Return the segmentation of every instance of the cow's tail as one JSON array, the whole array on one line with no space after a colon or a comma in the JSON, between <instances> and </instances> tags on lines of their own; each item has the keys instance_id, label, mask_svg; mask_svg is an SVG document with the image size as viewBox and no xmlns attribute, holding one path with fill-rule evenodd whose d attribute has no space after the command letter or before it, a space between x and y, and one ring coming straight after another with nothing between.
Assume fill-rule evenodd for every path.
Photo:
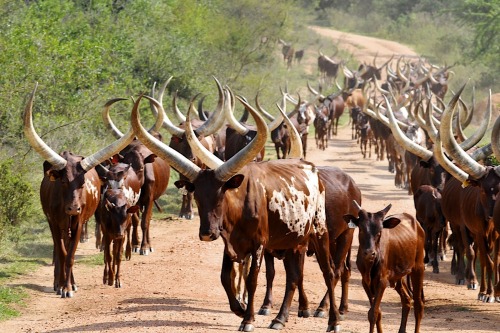
<instances>
[{"instance_id":1,"label":"cow's tail","mask_svg":"<svg viewBox=\"0 0 500 333\"><path fill-rule=\"evenodd\" d=\"M154 203L159 212L162 213L163 211L158 202L156 201L158 200L154 200Z\"/></svg>"}]
</instances>

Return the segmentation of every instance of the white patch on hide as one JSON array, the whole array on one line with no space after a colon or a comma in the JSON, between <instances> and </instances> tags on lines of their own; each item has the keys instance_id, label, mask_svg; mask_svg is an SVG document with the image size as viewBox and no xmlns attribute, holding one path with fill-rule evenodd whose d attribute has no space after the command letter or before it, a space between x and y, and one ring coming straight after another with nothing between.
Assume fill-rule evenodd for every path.
<instances>
[{"instance_id":1,"label":"white patch on hide","mask_svg":"<svg viewBox=\"0 0 500 333\"><path fill-rule=\"evenodd\" d=\"M288 227L291 232L295 232L302 237L310 231L309 227L314 227L315 233L323 234L326 230L325 195L324 191L320 193L318 176L317 172L312 170L310 166L305 166L304 171L306 175L304 182L308 190L309 195L296 187L296 177L292 176L289 178L279 177L283 182L284 189L279 191L273 191L273 195L269 202L269 211L278 212L281 219ZM308 204L306 208L306 201Z\"/></svg>"},{"instance_id":2,"label":"white patch on hide","mask_svg":"<svg viewBox=\"0 0 500 333\"><path fill-rule=\"evenodd\" d=\"M128 204L131 206L135 205L138 201L140 196L141 191L140 190L137 194L132 188L128 187L123 187L122 190L124 194L127 199Z\"/></svg>"},{"instance_id":3,"label":"white patch on hide","mask_svg":"<svg viewBox=\"0 0 500 333\"><path fill-rule=\"evenodd\" d=\"M87 178L85 178L85 187L87 192L89 193L97 200L99 196L99 193L97 188L92 182L93 179L91 180Z\"/></svg>"}]
</instances>

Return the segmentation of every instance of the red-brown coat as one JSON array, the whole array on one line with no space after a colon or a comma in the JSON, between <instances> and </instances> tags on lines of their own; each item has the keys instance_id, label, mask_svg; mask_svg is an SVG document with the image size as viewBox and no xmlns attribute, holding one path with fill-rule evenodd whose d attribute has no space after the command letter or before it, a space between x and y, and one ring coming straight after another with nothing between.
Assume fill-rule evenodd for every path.
<instances>
[{"instance_id":1,"label":"red-brown coat","mask_svg":"<svg viewBox=\"0 0 500 333\"><path fill-rule=\"evenodd\" d=\"M128 147L119 153L124 157L119 161L131 165L141 183L141 193L138 203L141 213L141 221L142 239L139 247L138 225L138 219L133 218L132 244L134 252L138 252L142 255L147 255L154 250L151 244L150 235L150 224L152 216L152 210L155 203L165 191L168 185L170 174L170 167L168 163L155 155L145 146L139 140L135 140Z\"/></svg>"},{"instance_id":2,"label":"red-brown coat","mask_svg":"<svg viewBox=\"0 0 500 333\"><path fill-rule=\"evenodd\" d=\"M48 162L43 162L44 174L40 189L40 197L43 211L48 221L54 244L54 290L63 297L73 297L73 293L77 288L73 273L74 256L79 242L83 226L93 215L99 203L100 197L100 180L94 168L86 172L79 166L83 158L66 151L60 155L67 161L66 167L58 171Z\"/></svg>"},{"instance_id":3,"label":"red-brown coat","mask_svg":"<svg viewBox=\"0 0 500 333\"><path fill-rule=\"evenodd\" d=\"M370 324L370 333L374 332L375 324L378 332L382 332L381 315L380 306L385 288L389 285L396 289L401 298L402 308L402 317L399 332L405 332L408 316L411 306L410 295L413 295L415 322L415 332L418 333L424 311L423 281L424 275L424 231L418 222L411 215L404 213L385 217L391 206L390 204L386 208L376 213L370 213L360 207L358 216L350 215L345 215L344 219L349 226L359 228L359 245L356 263L362 277L362 284L370 302L370 309L368 313L368 317ZM408 285L407 281L411 281L412 289Z\"/></svg>"},{"instance_id":4,"label":"red-brown coat","mask_svg":"<svg viewBox=\"0 0 500 333\"><path fill-rule=\"evenodd\" d=\"M104 263L103 284L107 284L111 286L114 284L117 289L122 287L121 278L121 261L123 249L123 245L125 241L129 237L132 221L131 217L138 211L139 207L131 203L131 199L123 189L107 189L103 194L100 210L101 210L101 226L103 234L104 252ZM112 253L111 251L111 243L113 243Z\"/></svg>"}]
</instances>

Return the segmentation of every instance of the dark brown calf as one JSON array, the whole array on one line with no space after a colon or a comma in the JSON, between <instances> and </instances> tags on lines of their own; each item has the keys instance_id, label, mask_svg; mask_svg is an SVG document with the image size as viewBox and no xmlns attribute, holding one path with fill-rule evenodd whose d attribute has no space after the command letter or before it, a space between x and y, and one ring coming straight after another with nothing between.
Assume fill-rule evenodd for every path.
<instances>
[{"instance_id":1,"label":"dark brown calf","mask_svg":"<svg viewBox=\"0 0 500 333\"><path fill-rule=\"evenodd\" d=\"M374 332L375 324L378 332L382 332L380 305L385 288L389 285L396 289L401 298L402 310L402 317L399 332L405 333L408 316L411 306L410 294L413 296L415 320L415 332L418 333L424 310L423 282L424 274L424 231L418 222L411 215L404 213L385 217L391 207L390 203L385 209L375 213L370 213L358 206L359 212L357 217L349 214L344 216L346 222L351 228L359 227L359 245L356 263L362 277L362 284L370 302L370 309L368 313L368 317L370 324L370 333ZM411 287L407 284L411 280Z\"/></svg>"},{"instance_id":2,"label":"dark brown calf","mask_svg":"<svg viewBox=\"0 0 500 333\"><path fill-rule=\"evenodd\" d=\"M441 209L441 194L435 187L428 185L421 185L414 194L414 203L416 211L416 217L425 231L426 236L425 241L425 254L424 263L432 263L433 273L439 273L438 255L440 247L441 234L442 234L446 226L446 222Z\"/></svg>"},{"instance_id":3,"label":"dark brown calf","mask_svg":"<svg viewBox=\"0 0 500 333\"><path fill-rule=\"evenodd\" d=\"M103 193L103 197L101 203L101 216L102 220L100 225L103 233L104 253L104 264L103 283L111 286L114 284L117 289L122 287L120 278L121 258L122 258L123 246L125 239L129 237L132 219L131 218L139 209L138 205L133 205L125 190L121 189L108 189ZM111 243L113 243L113 248L111 253Z\"/></svg>"}]
</instances>

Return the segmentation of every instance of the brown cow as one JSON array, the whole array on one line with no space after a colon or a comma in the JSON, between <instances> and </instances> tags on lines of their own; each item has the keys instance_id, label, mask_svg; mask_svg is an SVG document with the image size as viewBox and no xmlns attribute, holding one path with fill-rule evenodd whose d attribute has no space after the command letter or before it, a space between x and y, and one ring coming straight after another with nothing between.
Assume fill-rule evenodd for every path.
<instances>
[{"instance_id":1,"label":"brown cow","mask_svg":"<svg viewBox=\"0 0 500 333\"><path fill-rule=\"evenodd\" d=\"M104 252L104 264L103 283L111 286L114 284L117 289L122 287L121 278L121 261L124 241L129 236L131 225L131 216L136 213L140 208L136 205L131 205L135 198L130 198L125 189L107 189L103 194L101 202L101 226L103 234ZM111 243L113 243L112 252L111 251Z\"/></svg>"},{"instance_id":2,"label":"brown cow","mask_svg":"<svg viewBox=\"0 0 500 333\"><path fill-rule=\"evenodd\" d=\"M132 246L134 252L139 252L140 255L149 255L150 252L154 252L151 242L150 233L150 225L153 206L167 188L170 176L170 167L167 162L158 158L146 147L139 140L134 139L128 146L121 150L117 157L118 161L130 165L135 173L141 187L138 205L140 206L141 216L140 221L137 214L133 216ZM112 133L118 138L122 135L113 123L109 115L109 106L116 101L121 99L113 99L108 102L103 112L103 119L108 128L112 129ZM154 125L149 131L160 140L162 139L161 134L157 131L162 125L165 115L163 111L159 115ZM147 97L157 110L161 106L159 102L150 97ZM141 227L142 235L141 243L139 241L138 228L139 222ZM98 243L99 239L96 236L96 248L100 247Z\"/></svg>"},{"instance_id":3,"label":"brown cow","mask_svg":"<svg viewBox=\"0 0 500 333\"><path fill-rule=\"evenodd\" d=\"M353 228L359 227L359 244L356 264L362 276L362 284L370 303L370 309L368 313L368 317L370 324L370 333L374 332L375 324L378 332L382 332L381 316L380 306L385 288L390 285L397 291L401 298L402 314L399 332L405 332L408 317L411 307L411 295L413 296L415 323L415 332L418 333L424 312L423 280L424 276L424 231L416 219L406 213L393 215L385 217L391 206L391 203L384 209L375 213L370 213L358 206L360 211L357 216L349 214L344 216L346 223ZM407 284L411 281L411 287Z\"/></svg>"},{"instance_id":4,"label":"brown cow","mask_svg":"<svg viewBox=\"0 0 500 333\"><path fill-rule=\"evenodd\" d=\"M341 302L339 308L339 312L342 316L348 312L348 288L351 271L351 248L353 237L353 229L348 228L344 222L343 215L357 212L357 208L352 201L361 202L361 193L357 185L351 177L340 168L329 166L317 166L320 178L325 187L326 199L326 217L330 241L330 252L333 258L334 282L335 287L340 279L342 287ZM270 315L272 306L272 288L275 272L273 254L266 252L266 293L264 301L259 311L260 315ZM308 302L304 290L303 285L299 283L299 317L309 317ZM326 294L313 315L317 317L324 317L329 305L328 294ZM311 256L315 249L311 249L307 254Z\"/></svg>"},{"instance_id":5,"label":"brown cow","mask_svg":"<svg viewBox=\"0 0 500 333\"><path fill-rule=\"evenodd\" d=\"M421 185L414 194L414 204L416 212L416 217L424 229L426 234L424 263L431 263L433 268L433 273L439 273L438 254L440 246L440 242L441 236L446 227L446 222L441 209L441 204L442 196L438 189L430 185Z\"/></svg>"},{"instance_id":6,"label":"brown cow","mask_svg":"<svg viewBox=\"0 0 500 333\"><path fill-rule=\"evenodd\" d=\"M115 162L119 157L112 159L108 166L101 165L100 167L95 167L103 184L103 191L110 189L121 189L129 199L131 205L136 205L140 197L142 183L139 179L137 174L130 164ZM99 249L104 250L101 240L101 225L103 218L103 206L100 204L95 214L96 226L95 230L96 244L96 248ZM125 257L127 260L131 260L132 247L130 237L127 238ZM133 216L134 219L139 220L139 216Z\"/></svg>"},{"instance_id":7,"label":"brown cow","mask_svg":"<svg viewBox=\"0 0 500 333\"><path fill-rule=\"evenodd\" d=\"M495 302L495 298L500 296L500 283L493 288L494 274L497 265L496 260L498 249L493 249L498 235L494 230L492 218L495 202L500 190L500 167L484 166L477 162L460 147L451 133L452 119L461 93L464 88L465 84L452 99L442 115L440 130L434 147L436 156L439 156L439 161L453 177L446 181L442 194L442 205L443 213L450 223L453 231L459 230L468 261L467 270L469 277L469 287L475 287L475 273L473 267L470 263L474 262L476 254L473 247L477 245L481 267L481 280L478 298L485 302ZM445 148L448 155L453 159L453 163L443 156L443 147ZM469 231L472 237L473 243L466 237ZM491 98L490 100L488 110L491 111ZM492 259L491 251L495 252ZM441 139L444 146L441 148Z\"/></svg>"},{"instance_id":8,"label":"brown cow","mask_svg":"<svg viewBox=\"0 0 500 333\"><path fill-rule=\"evenodd\" d=\"M222 237L225 246L221 276L221 280L229 301L231 310L243 319L239 331L250 331L254 330L254 298L260 264L265 250L276 250L285 251L291 249L287 263L287 277L288 281L282 309L273 322L284 326L288 316L287 310L292 300L295 287L302 278L303 266L299 259L309 244L314 243L318 261L328 288L331 305L327 331L339 331L339 313L335 303L333 283L333 272L330 265L329 243L324 204L324 187L319 179L317 170L312 164L299 159L276 160L260 162L252 162L256 154L265 145L267 138L267 126L261 116L240 98L240 100L249 110L256 122L258 128L256 137L245 149L224 163L207 151L194 137L189 120L186 121L188 138L196 155L200 156L211 169L201 169L193 163L153 138L140 124L137 113L139 98L132 112L132 122L135 133L141 140L160 156L168 159L172 166L185 175L190 180L177 185L184 186L194 193L200 216L199 240L212 241ZM249 293L248 306L244 309L233 293L231 274L233 267L233 261L242 262L248 254L252 254L252 263L246 285Z\"/></svg>"},{"instance_id":9,"label":"brown cow","mask_svg":"<svg viewBox=\"0 0 500 333\"><path fill-rule=\"evenodd\" d=\"M36 85L26 106L23 118L24 122L24 132L28 141L35 151L45 160L43 164L44 174L40 189L40 197L43 211L48 221L54 245L53 257L54 263L54 277L53 284L55 292L63 297L73 297L77 287L73 274L73 268L76 250L79 243L83 225L92 217L99 203L101 183L94 167L116 153L130 142L134 138L131 130L119 140L95 153L85 158L66 151L59 155L46 145L36 132L32 122L32 113L33 101L37 86Z\"/></svg>"}]
</instances>

